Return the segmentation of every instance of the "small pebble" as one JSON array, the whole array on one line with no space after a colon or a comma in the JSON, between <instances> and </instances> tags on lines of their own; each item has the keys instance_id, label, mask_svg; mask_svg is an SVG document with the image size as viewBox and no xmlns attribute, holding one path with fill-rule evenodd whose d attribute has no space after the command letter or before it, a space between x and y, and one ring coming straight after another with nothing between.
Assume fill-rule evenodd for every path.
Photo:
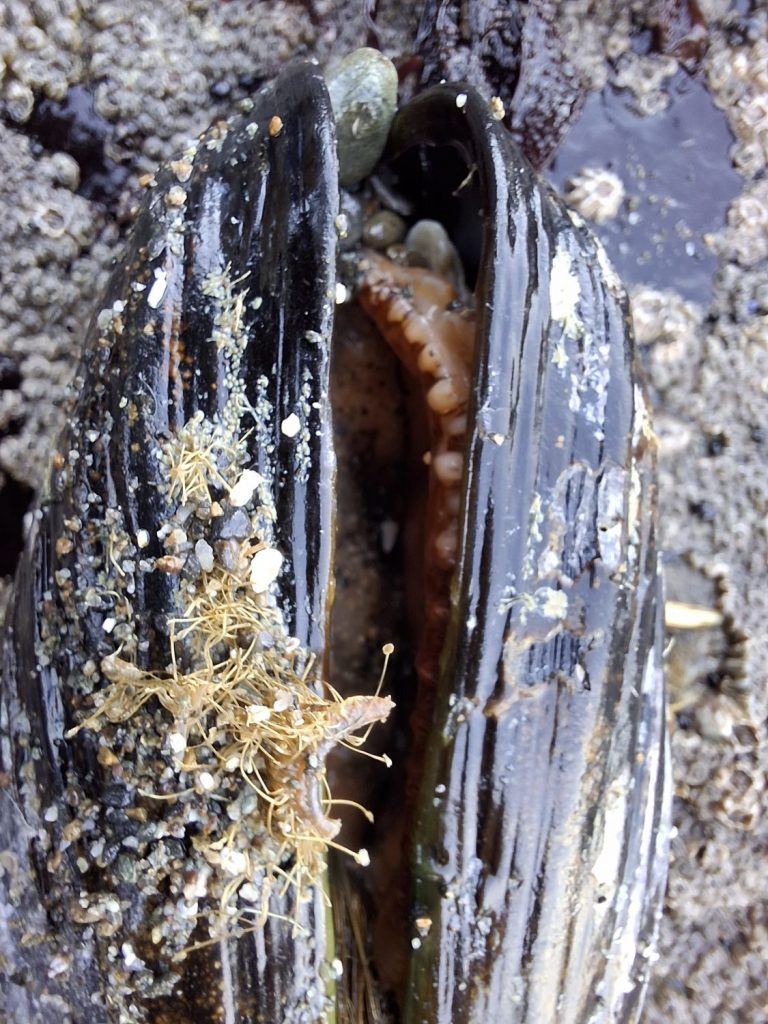
<instances>
[{"instance_id":1,"label":"small pebble","mask_svg":"<svg viewBox=\"0 0 768 1024\"><path fill-rule=\"evenodd\" d=\"M185 190L179 186L172 186L167 193L165 200L167 206L174 208L181 207L186 202L187 194Z\"/></svg>"},{"instance_id":2,"label":"small pebble","mask_svg":"<svg viewBox=\"0 0 768 1024\"><path fill-rule=\"evenodd\" d=\"M188 160L176 160L170 162L170 167L179 182L183 183L189 180L192 174L193 166Z\"/></svg>"},{"instance_id":3,"label":"small pebble","mask_svg":"<svg viewBox=\"0 0 768 1024\"><path fill-rule=\"evenodd\" d=\"M506 113L504 105L500 98L497 95L491 98L489 104L489 108L493 119L499 121L503 120Z\"/></svg>"},{"instance_id":4,"label":"small pebble","mask_svg":"<svg viewBox=\"0 0 768 1024\"><path fill-rule=\"evenodd\" d=\"M170 575L178 575L182 570L184 563L183 559L176 556L166 555L156 559L154 563L155 568L160 571Z\"/></svg>"},{"instance_id":5,"label":"small pebble","mask_svg":"<svg viewBox=\"0 0 768 1024\"><path fill-rule=\"evenodd\" d=\"M383 152L390 126L396 110L398 82L397 72L391 61L378 51L371 48L361 48L349 54L330 69L326 78L337 127L340 183L344 186L355 184L370 174Z\"/></svg>"},{"instance_id":6,"label":"small pebble","mask_svg":"<svg viewBox=\"0 0 768 1024\"><path fill-rule=\"evenodd\" d=\"M340 238L340 249L347 251L359 245L363 233L364 213L363 203L359 195L354 195L345 189L341 189L339 198L340 202L340 217L344 218L345 233Z\"/></svg>"},{"instance_id":7,"label":"small pebble","mask_svg":"<svg viewBox=\"0 0 768 1024\"><path fill-rule=\"evenodd\" d=\"M253 531L251 521L246 512L238 508L221 518L220 522L216 524L216 537L222 540L236 539L241 540L247 539Z\"/></svg>"},{"instance_id":8,"label":"small pebble","mask_svg":"<svg viewBox=\"0 0 768 1024\"><path fill-rule=\"evenodd\" d=\"M175 527L169 532L164 541L164 545L166 548L179 547L187 543L187 536L186 531L178 527Z\"/></svg>"},{"instance_id":9,"label":"small pebble","mask_svg":"<svg viewBox=\"0 0 768 1024\"><path fill-rule=\"evenodd\" d=\"M73 549L73 543L71 539L66 537L59 537L56 542L55 547L57 556L62 557L70 553Z\"/></svg>"},{"instance_id":10,"label":"small pebble","mask_svg":"<svg viewBox=\"0 0 768 1024\"><path fill-rule=\"evenodd\" d=\"M381 210L368 219L363 230L363 242L370 247L383 252L390 246L402 242L405 237L407 228L406 222L398 214L388 210Z\"/></svg>"},{"instance_id":11,"label":"small pebble","mask_svg":"<svg viewBox=\"0 0 768 1024\"><path fill-rule=\"evenodd\" d=\"M213 550L206 540L200 538L195 545L195 554L204 572L212 572L214 565L214 555Z\"/></svg>"},{"instance_id":12,"label":"small pebble","mask_svg":"<svg viewBox=\"0 0 768 1024\"><path fill-rule=\"evenodd\" d=\"M70 957L64 956L55 956L50 962L48 969L48 977L52 979L68 971L71 965Z\"/></svg>"},{"instance_id":13,"label":"small pebble","mask_svg":"<svg viewBox=\"0 0 768 1024\"><path fill-rule=\"evenodd\" d=\"M216 556L222 567L228 571L233 572L237 571L240 563L240 559L241 549L239 541L235 539L229 539L227 540L217 541L215 546Z\"/></svg>"}]
</instances>

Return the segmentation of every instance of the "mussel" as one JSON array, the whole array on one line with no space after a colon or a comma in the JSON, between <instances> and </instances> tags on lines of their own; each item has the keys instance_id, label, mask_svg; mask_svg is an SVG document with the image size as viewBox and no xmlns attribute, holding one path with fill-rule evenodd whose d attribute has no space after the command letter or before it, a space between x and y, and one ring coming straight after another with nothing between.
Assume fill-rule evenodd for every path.
<instances>
[{"instance_id":1,"label":"mussel","mask_svg":"<svg viewBox=\"0 0 768 1024\"><path fill-rule=\"evenodd\" d=\"M15 1022L390 1022L409 1024L632 1021L639 1013L665 877L668 800L655 517L654 436L636 368L625 294L596 239L531 172L483 97L461 84L430 87L397 113L377 175L378 194L397 194L412 217L439 219L456 245L474 306L430 269L400 266L372 253L349 253L364 314L339 307L339 187L334 116L323 76L311 63L297 63L259 91L243 115L217 124L151 180L133 232L89 333L66 429L18 573L4 641L0 744L0 965L4 1019ZM364 487L345 483L345 460L369 479L379 463L356 448L362 428L344 428L334 320L376 320L413 378L407 401L390 383L370 394L352 363L353 400L403 424L405 404L413 406L415 439L394 472L410 483L392 504L407 517L384 569L374 569L379 524L358 526L368 505ZM418 673L405 664L409 642L398 635L384 686L396 703L345 667L335 641L366 642L366 580L388 574L404 553L409 571L381 587L409 610L384 619L416 633ZM337 496L347 489L353 514L336 517ZM378 753L358 753L372 726Z\"/></svg>"}]
</instances>

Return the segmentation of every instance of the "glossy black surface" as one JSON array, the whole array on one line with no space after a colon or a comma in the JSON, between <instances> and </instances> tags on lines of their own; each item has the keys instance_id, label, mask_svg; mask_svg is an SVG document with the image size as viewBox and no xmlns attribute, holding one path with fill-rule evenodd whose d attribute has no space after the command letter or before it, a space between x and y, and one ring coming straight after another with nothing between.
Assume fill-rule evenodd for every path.
<instances>
[{"instance_id":1,"label":"glossy black surface","mask_svg":"<svg viewBox=\"0 0 768 1024\"><path fill-rule=\"evenodd\" d=\"M633 1020L641 1001L645 967L641 948L651 932L666 869L655 851L664 804L664 727L659 656L659 598L654 530L654 442L637 429L641 409L625 295L610 271L603 272L595 241L534 178L477 93L448 85L421 94L401 115L392 132L395 150L417 142L458 147L473 170L485 217L476 299L479 321L459 564L452 590L452 609L413 845L415 894L414 918L431 919L431 927L412 956L410 996L404 1019L409 1022ZM557 320L553 306L554 262L566 253L578 285L577 330ZM602 888L592 880L598 857L616 843L615 876ZM619 986L606 970L606 954L620 942L630 943ZM606 566L601 531L620 530L620 564ZM544 592L568 599L563 618L537 614ZM630 890L644 907L639 919L621 905ZM616 478L615 519L600 508ZM611 799L624 799L623 809L607 821ZM430 155L424 152L425 180L430 180ZM620 937L636 928L636 940Z\"/></svg>"}]
</instances>

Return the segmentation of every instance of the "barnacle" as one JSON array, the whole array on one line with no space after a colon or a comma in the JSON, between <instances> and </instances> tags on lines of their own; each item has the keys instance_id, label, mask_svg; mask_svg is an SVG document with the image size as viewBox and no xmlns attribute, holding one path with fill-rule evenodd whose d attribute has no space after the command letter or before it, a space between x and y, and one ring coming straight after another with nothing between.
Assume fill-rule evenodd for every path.
<instances>
[{"instance_id":1,"label":"barnacle","mask_svg":"<svg viewBox=\"0 0 768 1024\"><path fill-rule=\"evenodd\" d=\"M583 216L600 224L616 216L624 199L624 186L619 177L611 171L600 168L585 167L566 183L564 197L567 203Z\"/></svg>"}]
</instances>

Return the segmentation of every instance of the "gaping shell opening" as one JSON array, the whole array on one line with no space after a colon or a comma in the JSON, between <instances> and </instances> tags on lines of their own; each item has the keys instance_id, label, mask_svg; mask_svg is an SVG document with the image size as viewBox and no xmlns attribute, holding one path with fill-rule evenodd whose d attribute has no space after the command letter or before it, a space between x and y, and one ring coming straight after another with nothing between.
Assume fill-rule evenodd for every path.
<instances>
[{"instance_id":1,"label":"gaping shell opening","mask_svg":"<svg viewBox=\"0 0 768 1024\"><path fill-rule=\"evenodd\" d=\"M402 997L411 940L409 914L411 837L442 652L450 615L452 579L458 562L472 372L476 340L476 319L459 265L455 281L439 270L423 266L425 254L399 250L399 261L368 249L359 256L356 307L338 310L332 352L331 385L337 467L336 589L331 621L330 676L344 693L360 685L360 675L370 674L370 658L386 636L398 638L386 683L397 707L374 741L395 760L385 777L380 766L351 765L346 757L336 764L332 784L334 792L372 809L376 821L361 832L362 820L348 821L341 834L347 844L370 851L371 871L355 879L369 908L353 912L366 923L367 945L356 953L378 976L382 991ZM440 249L454 246L432 220L430 230L438 233ZM468 167L455 183L467 178Z\"/></svg>"},{"instance_id":2,"label":"gaping shell opening","mask_svg":"<svg viewBox=\"0 0 768 1024\"><path fill-rule=\"evenodd\" d=\"M471 130L458 131L451 145L425 127L425 118L462 113L469 97L456 88L435 99L434 111L405 113L394 123L391 160L378 167L379 186L364 185L356 197L374 222L381 217L379 195L406 214L396 244L373 250L364 243L340 258L341 269L354 265L353 302L337 307L331 359L331 388L337 468L336 577L330 644L331 677L344 693L359 685L360 675L371 675L370 659L388 637L398 639L386 682L397 707L373 740L376 749L386 749L395 764L385 775L380 765L353 765L341 757L332 771L333 791L373 809L375 825L344 815L346 843L369 850L372 870L363 873L348 864L335 869L340 898L346 890L340 874L353 875L356 892L353 914L363 921L364 946L353 951L346 968L364 979L376 974L379 992L402 1005L411 951L430 918L414 914L411 904L413 842L425 760L436 709L438 679L456 592L451 592L465 545L461 535L468 484L468 454L477 414L474 390L477 354L486 344L475 309L474 288L488 285L481 270L493 233L489 228L488 183L482 179ZM344 920L344 899L336 902L338 924L348 941L356 926ZM483 101L473 94L471 106L475 118Z\"/></svg>"}]
</instances>

